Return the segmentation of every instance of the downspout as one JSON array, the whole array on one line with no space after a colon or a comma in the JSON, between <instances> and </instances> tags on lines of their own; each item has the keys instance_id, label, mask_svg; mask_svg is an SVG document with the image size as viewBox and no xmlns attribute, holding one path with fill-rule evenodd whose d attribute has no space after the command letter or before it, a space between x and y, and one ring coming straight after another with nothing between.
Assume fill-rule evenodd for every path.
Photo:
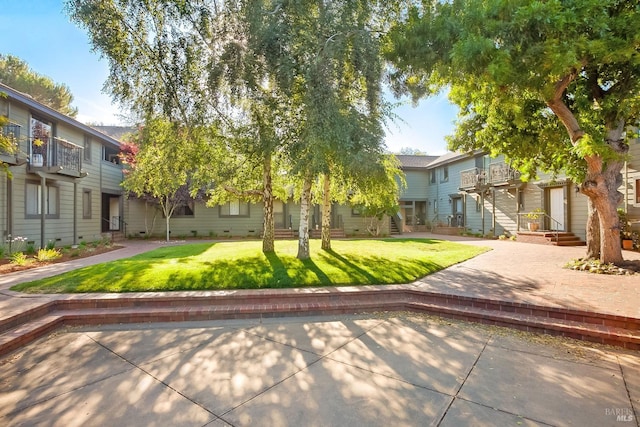
<instances>
[{"instance_id":1,"label":"downspout","mask_svg":"<svg viewBox=\"0 0 640 427\"><path fill-rule=\"evenodd\" d=\"M521 198L521 191L519 187L517 187L516 190L516 224L518 233L520 231L521 223L521 214L520 216L521 210L521 206L520 202Z\"/></svg>"},{"instance_id":2,"label":"downspout","mask_svg":"<svg viewBox=\"0 0 640 427\"><path fill-rule=\"evenodd\" d=\"M495 237L496 233L496 214L495 203L496 199L495 188L492 188L492 222L493 234Z\"/></svg>"},{"instance_id":3,"label":"downspout","mask_svg":"<svg viewBox=\"0 0 640 427\"><path fill-rule=\"evenodd\" d=\"M41 186L40 217L40 223L41 221L40 227L41 241L40 248L43 249L45 248L45 223L46 215L45 211L46 203L46 179L44 175L40 175L41 177Z\"/></svg>"},{"instance_id":4,"label":"downspout","mask_svg":"<svg viewBox=\"0 0 640 427\"><path fill-rule=\"evenodd\" d=\"M628 213L629 196L628 192L629 174L628 162L626 160L624 168L625 172L624 184L625 188L624 201L624 211Z\"/></svg>"},{"instance_id":5,"label":"downspout","mask_svg":"<svg viewBox=\"0 0 640 427\"><path fill-rule=\"evenodd\" d=\"M77 183L74 179L73 186L73 192L74 190L73 199L73 246L77 245L77 209Z\"/></svg>"},{"instance_id":6,"label":"downspout","mask_svg":"<svg viewBox=\"0 0 640 427\"><path fill-rule=\"evenodd\" d=\"M12 180L7 178L7 214L6 218L7 234L9 235L13 235L13 230L12 207Z\"/></svg>"},{"instance_id":7,"label":"downspout","mask_svg":"<svg viewBox=\"0 0 640 427\"><path fill-rule=\"evenodd\" d=\"M485 234L485 206L484 208L485 202L485 191L483 188L481 194L480 192L481 214L481 219L482 225L481 229L483 237Z\"/></svg>"}]
</instances>

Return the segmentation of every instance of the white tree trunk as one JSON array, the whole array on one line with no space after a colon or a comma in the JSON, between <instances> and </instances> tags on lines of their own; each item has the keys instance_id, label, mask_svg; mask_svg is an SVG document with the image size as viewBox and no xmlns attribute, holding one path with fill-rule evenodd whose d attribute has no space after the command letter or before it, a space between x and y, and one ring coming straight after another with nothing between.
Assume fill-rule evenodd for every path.
<instances>
[{"instance_id":1,"label":"white tree trunk","mask_svg":"<svg viewBox=\"0 0 640 427\"><path fill-rule=\"evenodd\" d=\"M271 168L271 155L267 154L264 159L263 172L263 176L264 194L263 192L264 209L263 240L262 249L263 253L275 252L274 238L275 234L274 229L273 198Z\"/></svg>"},{"instance_id":2,"label":"white tree trunk","mask_svg":"<svg viewBox=\"0 0 640 427\"><path fill-rule=\"evenodd\" d=\"M328 173L324 175L323 198L322 220L321 241L321 248L328 251L331 250L331 212L332 206L331 206L330 183L330 176Z\"/></svg>"},{"instance_id":3,"label":"white tree trunk","mask_svg":"<svg viewBox=\"0 0 640 427\"><path fill-rule=\"evenodd\" d=\"M310 259L309 236L309 217L311 193L311 187L312 183L310 178L305 178L303 185L303 189L301 197L300 212L299 239L297 258L303 260Z\"/></svg>"}]
</instances>

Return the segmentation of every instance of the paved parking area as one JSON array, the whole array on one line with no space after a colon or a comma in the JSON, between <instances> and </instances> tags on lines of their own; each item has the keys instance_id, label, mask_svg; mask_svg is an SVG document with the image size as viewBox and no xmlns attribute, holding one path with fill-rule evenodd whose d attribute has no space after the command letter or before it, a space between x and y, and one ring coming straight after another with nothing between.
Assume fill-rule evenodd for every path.
<instances>
[{"instance_id":1,"label":"paved parking area","mask_svg":"<svg viewBox=\"0 0 640 427\"><path fill-rule=\"evenodd\" d=\"M332 317L108 326L62 330L0 360L0 425L41 426L243 426L397 426L401 425L478 426L638 426L637 416L640 405L640 353L623 350L408 313Z\"/></svg>"}]
</instances>

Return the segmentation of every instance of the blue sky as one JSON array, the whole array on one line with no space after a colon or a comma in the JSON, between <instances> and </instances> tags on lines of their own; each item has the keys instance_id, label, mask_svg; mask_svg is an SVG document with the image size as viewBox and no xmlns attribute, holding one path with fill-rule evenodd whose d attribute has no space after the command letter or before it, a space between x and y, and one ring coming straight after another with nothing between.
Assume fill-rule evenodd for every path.
<instances>
[{"instance_id":1,"label":"blue sky","mask_svg":"<svg viewBox=\"0 0 640 427\"><path fill-rule=\"evenodd\" d=\"M70 87L74 97L73 104L79 108L78 119L83 122L97 123L108 125L122 123L118 107L111 102L110 96L102 93L102 87L108 75L108 65L106 60L100 58L99 54L92 52L87 34L70 21L63 11L63 0L3 0L0 18L0 53L15 55L26 61L32 69ZM448 102L445 95L420 101L418 106L414 107L406 100L392 100L404 103L394 111L402 119L390 124L385 141L389 150L396 152L405 146L418 149L430 155L438 155L446 152L445 136L452 132L457 109Z\"/></svg>"}]
</instances>

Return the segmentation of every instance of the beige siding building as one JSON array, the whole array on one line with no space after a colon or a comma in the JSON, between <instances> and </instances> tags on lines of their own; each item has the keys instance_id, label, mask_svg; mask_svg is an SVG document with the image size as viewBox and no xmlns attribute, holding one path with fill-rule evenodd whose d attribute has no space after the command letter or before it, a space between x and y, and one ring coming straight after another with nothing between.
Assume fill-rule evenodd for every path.
<instances>
[{"instance_id":1,"label":"beige siding building","mask_svg":"<svg viewBox=\"0 0 640 427\"><path fill-rule=\"evenodd\" d=\"M22 236L36 247L73 244L100 239L105 232L120 230L122 225L122 192L120 188L122 169L118 163L119 141L37 102L27 95L0 84L0 92L6 96L0 97L0 113L10 121L1 131L14 141L17 151L10 155L0 152L0 160L8 164L12 179L5 174L0 174L0 232L5 240Z\"/></svg>"}]
</instances>

